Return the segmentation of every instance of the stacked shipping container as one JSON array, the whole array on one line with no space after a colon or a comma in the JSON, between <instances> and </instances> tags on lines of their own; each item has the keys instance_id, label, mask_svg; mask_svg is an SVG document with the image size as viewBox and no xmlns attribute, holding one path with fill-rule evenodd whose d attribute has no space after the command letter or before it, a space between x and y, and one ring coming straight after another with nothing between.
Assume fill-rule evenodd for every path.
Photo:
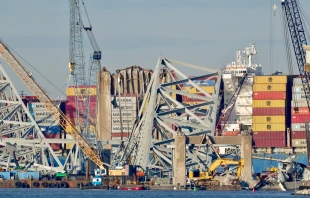
<instances>
[{"instance_id":1,"label":"stacked shipping container","mask_svg":"<svg viewBox=\"0 0 310 198\"><path fill-rule=\"evenodd\" d=\"M285 109L286 105L287 78L287 76L254 76L253 93L253 116L252 118L253 122L252 129L253 133L254 147L286 147L286 113Z\"/></svg>"},{"instance_id":2,"label":"stacked shipping container","mask_svg":"<svg viewBox=\"0 0 310 198\"><path fill-rule=\"evenodd\" d=\"M137 98L138 94L121 94L119 98L119 96L112 96L111 99L113 105L112 106L112 139L115 139L128 138L130 134L132 131L134 123L137 117Z\"/></svg>"},{"instance_id":3,"label":"stacked shipping container","mask_svg":"<svg viewBox=\"0 0 310 198\"><path fill-rule=\"evenodd\" d=\"M46 108L44 103L36 102L27 102L27 107L30 113L34 119L37 123L45 137L47 138L60 139L61 137L61 133L62 129L58 122L54 119ZM54 151L55 150L60 150L60 144L50 144ZM60 103L60 109L64 112L63 105L64 107L63 102L58 101L57 103Z\"/></svg>"},{"instance_id":4,"label":"stacked shipping container","mask_svg":"<svg viewBox=\"0 0 310 198\"><path fill-rule=\"evenodd\" d=\"M310 120L310 114L305 96L305 94L303 86L301 80L301 78L294 78L293 81L292 94L291 111L292 115L291 120L292 121L291 132L292 147L306 147L306 141L305 124L306 118L309 122ZM310 90L306 90L307 92Z\"/></svg>"},{"instance_id":5,"label":"stacked shipping container","mask_svg":"<svg viewBox=\"0 0 310 198\"><path fill-rule=\"evenodd\" d=\"M96 97L97 99L96 92L96 86L92 85L94 86L79 86L77 94L74 86L69 86L66 91L67 99L66 105L65 106L66 116L73 125L76 126L77 124L77 119L76 110L78 107L83 111L84 115L80 112L79 118L79 122L83 125L86 121L87 117L86 112L85 113L87 103L84 101L88 101L88 95L90 96L89 98L89 113L90 119L95 119L96 117ZM66 149L70 149L72 148L72 144L67 144L65 145ZM71 127L67 125L66 130L68 132L72 131ZM66 139L72 139L71 135L67 134L65 136ZM89 132L95 132L95 129L92 125ZM76 102L75 97L78 96L78 100Z\"/></svg>"}]
</instances>

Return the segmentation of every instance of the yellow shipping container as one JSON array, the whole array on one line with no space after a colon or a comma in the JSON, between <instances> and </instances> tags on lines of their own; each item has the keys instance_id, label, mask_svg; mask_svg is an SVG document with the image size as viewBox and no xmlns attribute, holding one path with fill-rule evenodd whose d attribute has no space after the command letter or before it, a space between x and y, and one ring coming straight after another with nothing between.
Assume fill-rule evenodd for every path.
<instances>
[{"instance_id":1,"label":"yellow shipping container","mask_svg":"<svg viewBox=\"0 0 310 198\"><path fill-rule=\"evenodd\" d=\"M287 82L287 76L254 76L254 84L286 84Z\"/></svg>"},{"instance_id":2,"label":"yellow shipping container","mask_svg":"<svg viewBox=\"0 0 310 198\"><path fill-rule=\"evenodd\" d=\"M253 100L252 107L256 108L257 107L262 107L266 108L273 107L283 107L281 108L285 107L286 101L287 100Z\"/></svg>"},{"instance_id":3,"label":"yellow shipping container","mask_svg":"<svg viewBox=\"0 0 310 198\"><path fill-rule=\"evenodd\" d=\"M252 119L252 123L255 124L264 124L262 123L274 124L278 123L279 124L285 124L285 116L253 116Z\"/></svg>"},{"instance_id":4,"label":"yellow shipping container","mask_svg":"<svg viewBox=\"0 0 310 198\"><path fill-rule=\"evenodd\" d=\"M252 126L252 130L255 132L266 131L286 131L286 129L285 124L253 124Z\"/></svg>"},{"instance_id":5,"label":"yellow shipping container","mask_svg":"<svg viewBox=\"0 0 310 198\"><path fill-rule=\"evenodd\" d=\"M172 98L176 100L176 94L174 93L172 93ZM171 88L175 90L176 90L176 85L172 85Z\"/></svg>"},{"instance_id":6,"label":"yellow shipping container","mask_svg":"<svg viewBox=\"0 0 310 198\"><path fill-rule=\"evenodd\" d=\"M79 88L79 92L80 94L78 95L88 95L88 91L89 93L89 95L94 96L96 95L96 88ZM75 89L74 87L70 87L66 89L66 95L69 96L75 96Z\"/></svg>"},{"instance_id":7,"label":"yellow shipping container","mask_svg":"<svg viewBox=\"0 0 310 198\"><path fill-rule=\"evenodd\" d=\"M263 92L280 91L285 92L286 90L286 84L254 84L253 87L253 91L256 92Z\"/></svg>"},{"instance_id":8,"label":"yellow shipping container","mask_svg":"<svg viewBox=\"0 0 310 198\"><path fill-rule=\"evenodd\" d=\"M190 86L185 86L184 85L183 90L187 90L189 93L196 94L201 93L199 90L194 87ZM205 91L210 94L213 94L215 89L214 86L200 86L200 88L201 88Z\"/></svg>"}]
</instances>

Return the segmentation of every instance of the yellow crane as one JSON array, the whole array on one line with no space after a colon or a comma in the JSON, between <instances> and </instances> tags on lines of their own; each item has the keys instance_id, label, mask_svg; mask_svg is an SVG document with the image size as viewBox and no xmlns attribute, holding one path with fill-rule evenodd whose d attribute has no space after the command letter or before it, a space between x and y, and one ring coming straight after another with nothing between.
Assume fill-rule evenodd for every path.
<instances>
[{"instance_id":1,"label":"yellow crane","mask_svg":"<svg viewBox=\"0 0 310 198\"><path fill-rule=\"evenodd\" d=\"M7 63L23 82L32 92L36 96L40 102L44 103L47 109L50 113L66 132L72 136L75 142L80 148L86 156L96 164L100 169L104 171L103 175L107 173L104 164L97 153L88 142L78 131L74 125L70 122L62 111L56 106L52 100L41 87L35 79L33 78L31 73L27 71L25 67L23 66L9 49L7 45L2 41L0 39L0 55ZM71 131L66 130L66 126L67 126L73 130L69 130Z\"/></svg>"},{"instance_id":2,"label":"yellow crane","mask_svg":"<svg viewBox=\"0 0 310 198\"><path fill-rule=\"evenodd\" d=\"M237 172L237 177L240 178L242 169L244 165L244 160L242 159L239 161L233 159L227 158L218 158L220 159L216 159L209 168L205 175L204 176L205 179L210 179L214 178L214 176L218 167L222 165L238 165Z\"/></svg>"}]
</instances>

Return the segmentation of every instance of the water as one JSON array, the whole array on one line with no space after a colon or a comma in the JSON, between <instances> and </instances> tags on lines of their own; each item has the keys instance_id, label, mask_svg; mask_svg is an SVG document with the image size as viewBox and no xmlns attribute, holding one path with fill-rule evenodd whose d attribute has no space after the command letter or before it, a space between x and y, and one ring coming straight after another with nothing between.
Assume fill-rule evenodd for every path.
<instances>
[{"instance_id":1,"label":"water","mask_svg":"<svg viewBox=\"0 0 310 198\"><path fill-rule=\"evenodd\" d=\"M256 198L289 198L305 197L303 196L294 196L290 195L292 191L285 192L277 191L257 191L253 193L252 191L192 191L151 191L153 190L145 191L124 191L108 190L110 191L102 190L91 190L69 189L20 189L0 189L0 197L3 198L50 198L48 197L55 198L100 198L104 197L113 198L119 198L123 197L128 198L159 198L157 197L166 198L190 198L197 197L220 198L224 197L229 198L249 198L247 197Z\"/></svg>"}]
</instances>

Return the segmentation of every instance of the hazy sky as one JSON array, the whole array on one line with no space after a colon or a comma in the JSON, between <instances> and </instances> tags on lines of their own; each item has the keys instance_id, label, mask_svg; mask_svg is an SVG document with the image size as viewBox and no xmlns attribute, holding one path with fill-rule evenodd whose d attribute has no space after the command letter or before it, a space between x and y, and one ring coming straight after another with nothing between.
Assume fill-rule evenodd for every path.
<instances>
[{"instance_id":1,"label":"hazy sky","mask_svg":"<svg viewBox=\"0 0 310 198\"><path fill-rule=\"evenodd\" d=\"M93 30L102 51L102 65L107 67L112 73L117 69L133 65L139 65L145 68L154 68L160 54L175 59L211 68L219 68L235 59L235 50L245 48L251 43L256 44L258 53L254 61L262 64L266 75L277 70L287 72L287 67L283 42L282 14L280 0L155 0L84 0L93 26ZM1 9L0 16L0 37L29 62L41 72L54 84L61 89L66 79L69 75L68 65L69 55L69 0L0 0ZM34 76L53 98L62 95L34 71ZM274 37L273 62L270 66L270 21L274 21ZM13 77L7 66L3 64L19 90L27 90L20 81ZM86 35L84 35L86 61L87 65L91 50ZM310 0L300 0L304 10L310 11ZM272 12L272 1L277 4L276 17ZM293 59L296 74L298 72L295 59ZM198 74L192 71L185 70L190 75Z\"/></svg>"}]
</instances>

